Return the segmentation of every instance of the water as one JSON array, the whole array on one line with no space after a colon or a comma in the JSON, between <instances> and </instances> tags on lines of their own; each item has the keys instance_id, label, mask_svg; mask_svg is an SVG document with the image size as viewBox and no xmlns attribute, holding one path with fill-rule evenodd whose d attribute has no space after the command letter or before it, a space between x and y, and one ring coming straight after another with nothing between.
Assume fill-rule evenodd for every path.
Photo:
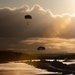
<instances>
[{"instance_id":1,"label":"water","mask_svg":"<svg viewBox=\"0 0 75 75\"><path fill-rule=\"evenodd\" d=\"M52 72L48 72L48 71L36 68L33 66L29 65L25 63L19 63L12 62L8 63L0 64L0 75L53 75L57 74L60 75L62 73L60 73L54 72L56 73ZM62 62L65 64L75 64L75 60L72 60L72 63L71 61L69 62L63 62L63 60L60 60ZM59 60L58 60L58 61L59 61Z\"/></svg>"},{"instance_id":2,"label":"water","mask_svg":"<svg viewBox=\"0 0 75 75\"><path fill-rule=\"evenodd\" d=\"M10 63L0 64L0 75L38 75L51 74L55 74L52 72L48 72L45 70L38 69L33 66L27 65L29 64L21 63L16 63L12 62Z\"/></svg>"}]
</instances>

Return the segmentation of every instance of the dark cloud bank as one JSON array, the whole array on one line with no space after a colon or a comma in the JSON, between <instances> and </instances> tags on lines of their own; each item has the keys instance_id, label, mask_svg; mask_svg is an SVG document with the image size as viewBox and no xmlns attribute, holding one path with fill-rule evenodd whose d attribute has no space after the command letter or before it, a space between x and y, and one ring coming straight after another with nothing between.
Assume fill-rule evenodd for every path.
<instances>
[{"instance_id":1,"label":"dark cloud bank","mask_svg":"<svg viewBox=\"0 0 75 75\"><path fill-rule=\"evenodd\" d=\"M10 8L8 7L0 8L0 50L11 50L24 51L24 52L28 51L29 53L29 51L33 52L31 51L37 52L36 48L41 45L45 46L47 47L45 52L51 52L49 53L60 52L75 52L74 50L75 48L74 46L75 42L74 37L75 39L75 16L73 15L67 14L57 15L53 15L53 13L49 10L44 10L41 6L37 5L33 6L31 9L26 5L18 8ZM32 16L32 18L29 22L29 24L27 28L26 30L26 24L27 26L26 22L27 22L25 18L24 20L24 16L27 14L28 14Z\"/></svg>"}]
</instances>

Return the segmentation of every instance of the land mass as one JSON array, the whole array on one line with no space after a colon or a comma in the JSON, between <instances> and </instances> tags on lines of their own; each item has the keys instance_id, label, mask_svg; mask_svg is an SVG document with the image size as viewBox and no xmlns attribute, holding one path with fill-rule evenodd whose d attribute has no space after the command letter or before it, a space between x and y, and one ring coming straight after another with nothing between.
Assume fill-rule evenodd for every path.
<instances>
[{"instance_id":1,"label":"land mass","mask_svg":"<svg viewBox=\"0 0 75 75\"><path fill-rule=\"evenodd\" d=\"M75 59L75 53L69 53L55 54L38 54L34 53L36 54L32 53L34 54L29 54L20 52L16 52L12 51L8 50L10 51L0 51L0 63L12 61L16 61L23 60L27 60L40 59L65 59L66 58L71 59Z\"/></svg>"}]
</instances>

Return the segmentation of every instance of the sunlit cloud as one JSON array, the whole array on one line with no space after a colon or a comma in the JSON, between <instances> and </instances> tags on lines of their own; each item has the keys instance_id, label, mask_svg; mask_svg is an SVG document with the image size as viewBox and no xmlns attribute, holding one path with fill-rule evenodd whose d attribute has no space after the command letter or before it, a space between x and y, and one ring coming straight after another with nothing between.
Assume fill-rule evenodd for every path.
<instances>
[{"instance_id":1,"label":"sunlit cloud","mask_svg":"<svg viewBox=\"0 0 75 75\"><path fill-rule=\"evenodd\" d=\"M74 47L75 43L75 39L68 39L54 38L31 38L29 39L20 41L20 43L24 45L25 44L26 45L27 44L33 47L34 50L30 50L34 52L35 50L37 53L37 47L41 46L40 45L45 47L46 49L46 50L42 52L44 53L62 53L66 52L70 53L75 52L75 45ZM35 44L35 48L34 46ZM30 47L29 49L31 49Z\"/></svg>"},{"instance_id":2,"label":"sunlit cloud","mask_svg":"<svg viewBox=\"0 0 75 75\"><path fill-rule=\"evenodd\" d=\"M56 35L59 35L63 33L64 32L66 32L66 29L70 27L68 26L71 25L71 18L70 17L68 18L60 18L56 19L55 23L54 21L54 27L55 25L54 29L56 33Z\"/></svg>"}]
</instances>

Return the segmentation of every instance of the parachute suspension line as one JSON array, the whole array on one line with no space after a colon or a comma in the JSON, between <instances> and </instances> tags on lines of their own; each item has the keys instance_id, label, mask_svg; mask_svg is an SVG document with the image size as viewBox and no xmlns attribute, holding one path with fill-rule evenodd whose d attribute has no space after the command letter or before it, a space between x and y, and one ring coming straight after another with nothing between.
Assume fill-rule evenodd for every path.
<instances>
[{"instance_id":1,"label":"parachute suspension line","mask_svg":"<svg viewBox=\"0 0 75 75\"><path fill-rule=\"evenodd\" d=\"M29 22L27 22L27 27L29 24Z\"/></svg>"},{"instance_id":2,"label":"parachute suspension line","mask_svg":"<svg viewBox=\"0 0 75 75\"><path fill-rule=\"evenodd\" d=\"M26 30L29 24L29 22L27 22L26 28Z\"/></svg>"}]
</instances>

